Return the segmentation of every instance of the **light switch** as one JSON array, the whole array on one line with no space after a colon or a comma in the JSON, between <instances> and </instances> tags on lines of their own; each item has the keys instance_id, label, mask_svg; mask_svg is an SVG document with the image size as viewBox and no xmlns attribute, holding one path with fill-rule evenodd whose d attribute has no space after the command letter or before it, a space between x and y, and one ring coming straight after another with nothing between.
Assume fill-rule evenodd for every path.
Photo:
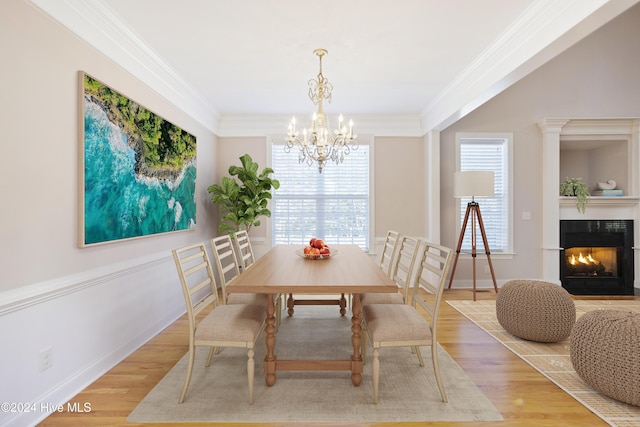
<instances>
[{"instance_id":1,"label":"light switch","mask_svg":"<svg viewBox=\"0 0 640 427\"><path fill-rule=\"evenodd\" d=\"M522 219L525 220L531 220L531 212L525 211L523 211L522 214Z\"/></svg>"}]
</instances>

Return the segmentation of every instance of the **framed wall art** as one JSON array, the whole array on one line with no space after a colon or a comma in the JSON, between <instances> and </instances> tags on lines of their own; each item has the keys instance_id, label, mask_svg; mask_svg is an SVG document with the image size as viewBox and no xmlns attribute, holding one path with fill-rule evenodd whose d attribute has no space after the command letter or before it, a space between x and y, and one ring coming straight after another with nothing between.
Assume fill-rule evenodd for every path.
<instances>
[{"instance_id":1,"label":"framed wall art","mask_svg":"<svg viewBox=\"0 0 640 427\"><path fill-rule=\"evenodd\" d=\"M79 189L80 211L79 243L81 247L192 229L196 226L196 140L194 136L116 91L81 70L79 74L80 86L80 152Z\"/></svg>"}]
</instances>

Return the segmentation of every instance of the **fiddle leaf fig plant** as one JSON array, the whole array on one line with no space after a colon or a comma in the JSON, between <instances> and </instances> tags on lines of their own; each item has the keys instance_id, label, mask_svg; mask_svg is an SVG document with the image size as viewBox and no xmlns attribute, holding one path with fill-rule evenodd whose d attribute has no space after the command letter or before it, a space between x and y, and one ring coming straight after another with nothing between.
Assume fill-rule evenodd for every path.
<instances>
[{"instance_id":1,"label":"fiddle leaf fig plant","mask_svg":"<svg viewBox=\"0 0 640 427\"><path fill-rule=\"evenodd\" d=\"M271 189L278 189L280 185L279 181L270 177L274 172L272 168L264 168L262 172L258 173L259 165L247 154L239 158L242 166L231 165L228 170L230 177L223 177L221 184L214 184L208 187L212 202L219 206L220 211L223 215L218 231L234 233L243 228L248 231L251 227L260 225L259 217L264 216L270 217L272 212L267 208L268 200L272 198Z\"/></svg>"},{"instance_id":2,"label":"fiddle leaf fig plant","mask_svg":"<svg viewBox=\"0 0 640 427\"><path fill-rule=\"evenodd\" d=\"M587 184L583 182L581 178L571 178L567 177L560 185L560 195L572 197L576 197L576 207L579 212L584 213L586 209L586 206L589 200L590 195Z\"/></svg>"}]
</instances>

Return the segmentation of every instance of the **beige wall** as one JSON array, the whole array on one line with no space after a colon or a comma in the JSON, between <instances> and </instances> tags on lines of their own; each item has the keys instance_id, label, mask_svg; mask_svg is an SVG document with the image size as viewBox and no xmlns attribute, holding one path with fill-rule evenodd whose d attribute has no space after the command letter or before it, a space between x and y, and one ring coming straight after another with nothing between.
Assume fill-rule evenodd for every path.
<instances>
[{"instance_id":1,"label":"beige wall","mask_svg":"<svg viewBox=\"0 0 640 427\"><path fill-rule=\"evenodd\" d=\"M640 117L640 87L639 83L640 51L637 44L640 39L640 5L637 5L496 97L442 132L441 141L442 192L441 197L442 239L444 244L455 247L459 231L455 227L454 201L451 182L454 170L454 144L456 132L512 132L514 136L514 239L515 253L512 259L499 259L493 256L498 282L514 278L541 278L541 272L541 163L542 159L541 135L536 123L544 118L563 117L598 118L621 117ZM470 261L466 260L457 267L456 279L470 279ZM532 220L522 220L522 212L531 212ZM486 280L490 278L481 271L480 278Z\"/></svg>"},{"instance_id":2,"label":"beige wall","mask_svg":"<svg viewBox=\"0 0 640 427\"><path fill-rule=\"evenodd\" d=\"M425 224L425 196L423 138L377 137L375 141L375 237L383 237L390 228L407 235L422 236L426 235Z\"/></svg>"},{"instance_id":3,"label":"beige wall","mask_svg":"<svg viewBox=\"0 0 640 427\"><path fill-rule=\"evenodd\" d=\"M185 307L170 249L208 239L212 234L212 211L204 185L216 176L216 136L199 123L108 59L28 3L21 0L1 0L0 5L0 51L3 57L0 72L0 160L1 211L0 218L0 333L3 349L0 353L0 402L65 402L184 313ZM81 249L78 245L78 161L79 93L78 70L83 70L197 137L197 224L194 230L105 244ZM46 412L0 413L0 425L35 425ZM51 349L53 366L42 373L38 368L39 354L45 348Z\"/></svg>"},{"instance_id":4,"label":"beige wall","mask_svg":"<svg viewBox=\"0 0 640 427\"><path fill-rule=\"evenodd\" d=\"M374 145L374 204L374 235L377 240L383 239L388 229L392 229L408 234L422 236L425 232L424 226L425 222L424 202L425 184L423 178L423 138L393 137L375 138ZM267 138L219 138L216 162L218 172L216 178L219 184L223 176L228 176L228 167L232 164L239 165L239 157L248 152L259 165L261 171L267 164ZM260 239L269 239L268 229L269 221L265 219L260 227L251 229L250 235L260 244ZM311 168L309 173L317 173L316 169ZM271 243L266 241L267 246Z\"/></svg>"},{"instance_id":5,"label":"beige wall","mask_svg":"<svg viewBox=\"0 0 640 427\"><path fill-rule=\"evenodd\" d=\"M0 233L2 244L0 292L54 277L63 276L138 257L142 254L162 251L210 234L209 225L210 209L203 184L215 174L215 136L180 110L170 104L151 89L41 13L34 7L22 1L8 0L0 4L0 50L3 56L0 78L1 89L0 120L2 131L0 146L2 195L5 205L0 223ZM197 231L180 233L82 249L78 249L78 104L78 70L86 72L196 136L198 148L197 164L198 182ZM3 246L11 241L11 247Z\"/></svg>"}]
</instances>

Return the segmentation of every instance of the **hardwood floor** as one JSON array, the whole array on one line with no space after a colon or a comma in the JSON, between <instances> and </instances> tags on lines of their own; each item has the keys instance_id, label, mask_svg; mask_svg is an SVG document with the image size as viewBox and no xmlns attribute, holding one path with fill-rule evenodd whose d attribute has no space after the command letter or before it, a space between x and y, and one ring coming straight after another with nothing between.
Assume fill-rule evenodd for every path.
<instances>
[{"instance_id":1,"label":"hardwood floor","mask_svg":"<svg viewBox=\"0 0 640 427\"><path fill-rule=\"evenodd\" d=\"M440 343L465 371L502 414L504 422L468 423L430 423L439 426L507 426L511 427L546 426L608 426L603 421L447 304L443 302L440 320ZM42 422L41 426L126 426L166 427L167 424L135 424L126 422L127 416L188 350L187 321L185 315L69 401L82 405L88 401L92 411L84 413L54 413ZM444 300L467 300L472 298L471 290L445 290ZM426 425L422 423L395 422L391 423L359 424L363 426L407 426ZM477 292L477 299L495 299L493 290ZM291 423L266 423L261 425L271 427L300 425ZM255 426L259 424L234 424L234 426ZM186 423L179 426L199 425ZM210 424L218 427L225 424Z\"/></svg>"}]
</instances>

